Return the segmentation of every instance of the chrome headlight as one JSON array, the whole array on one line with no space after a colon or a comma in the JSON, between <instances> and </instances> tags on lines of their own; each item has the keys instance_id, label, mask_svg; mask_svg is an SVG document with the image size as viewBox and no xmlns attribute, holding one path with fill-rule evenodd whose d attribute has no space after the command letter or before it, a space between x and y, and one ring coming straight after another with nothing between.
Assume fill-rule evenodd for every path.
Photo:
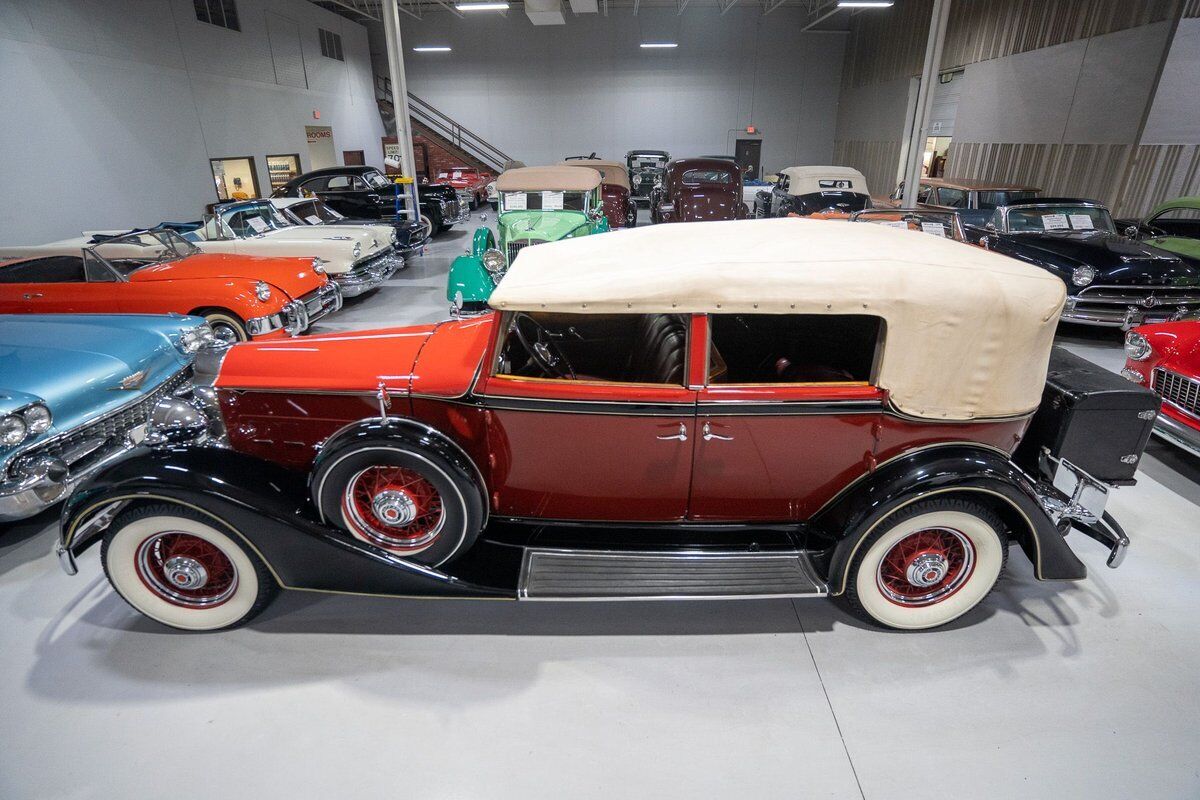
<instances>
[{"instance_id":1,"label":"chrome headlight","mask_svg":"<svg viewBox=\"0 0 1200 800\"><path fill-rule=\"evenodd\" d=\"M0 445L11 446L17 445L24 441L28 434L27 426L21 415L11 414L0 418Z\"/></svg>"},{"instance_id":2,"label":"chrome headlight","mask_svg":"<svg viewBox=\"0 0 1200 800\"><path fill-rule=\"evenodd\" d=\"M266 282L260 281L256 284L255 290L256 296L259 301L265 302L271 298L271 287Z\"/></svg>"},{"instance_id":3,"label":"chrome headlight","mask_svg":"<svg viewBox=\"0 0 1200 800\"><path fill-rule=\"evenodd\" d=\"M1083 265L1075 268L1072 274L1072 281L1076 286L1083 287L1092 283L1096 274L1095 269L1090 266Z\"/></svg>"},{"instance_id":4,"label":"chrome headlight","mask_svg":"<svg viewBox=\"0 0 1200 800\"><path fill-rule=\"evenodd\" d=\"M326 270L324 265L328 262L324 259L315 256L312 260L312 267L315 273L320 274L325 274Z\"/></svg>"},{"instance_id":5,"label":"chrome headlight","mask_svg":"<svg viewBox=\"0 0 1200 800\"><path fill-rule=\"evenodd\" d=\"M352 249L352 258L356 259L361 256L362 250L361 243L355 242Z\"/></svg>"},{"instance_id":6,"label":"chrome headlight","mask_svg":"<svg viewBox=\"0 0 1200 800\"><path fill-rule=\"evenodd\" d=\"M179 350L185 354L193 354L203 347L217 343L217 339L211 327L207 322L194 328L181 329L179 338L176 343Z\"/></svg>"},{"instance_id":7,"label":"chrome headlight","mask_svg":"<svg viewBox=\"0 0 1200 800\"><path fill-rule=\"evenodd\" d=\"M1153 350L1147 338L1143 335L1133 330L1126 332L1124 347L1126 356L1131 360L1138 361L1142 361L1146 359L1152 354Z\"/></svg>"},{"instance_id":8,"label":"chrome headlight","mask_svg":"<svg viewBox=\"0 0 1200 800\"><path fill-rule=\"evenodd\" d=\"M488 249L481 255L481 260L484 267L488 272L494 276L498 275L504 272L507 266L506 259L503 253L497 249Z\"/></svg>"},{"instance_id":9,"label":"chrome headlight","mask_svg":"<svg viewBox=\"0 0 1200 800\"><path fill-rule=\"evenodd\" d=\"M39 404L34 404L23 410L21 415L29 433L32 434L39 434L45 432L51 427L52 421L52 416L50 411L45 405Z\"/></svg>"}]
</instances>

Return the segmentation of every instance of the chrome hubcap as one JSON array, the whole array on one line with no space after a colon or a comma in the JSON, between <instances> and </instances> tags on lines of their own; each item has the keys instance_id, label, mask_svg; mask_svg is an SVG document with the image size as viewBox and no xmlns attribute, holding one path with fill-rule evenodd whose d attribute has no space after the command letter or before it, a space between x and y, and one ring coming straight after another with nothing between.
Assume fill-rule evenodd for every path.
<instances>
[{"instance_id":1,"label":"chrome hubcap","mask_svg":"<svg viewBox=\"0 0 1200 800\"><path fill-rule=\"evenodd\" d=\"M417 517L417 506L411 497L402 490L386 490L378 493L372 498L372 508L377 518L388 526L397 527L410 524Z\"/></svg>"},{"instance_id":2,"label":"chrome hubcap","mask_svg":"<svg viewBox=\"0 0 1200 800\"><path fill-rule=\"evenodd\" d=\"M227 344L233 344L238 342L239 338L237 333L231 326L218 323L212 327L213 333L215 338L222 343Z\"/></svg>"},{"instance_id":3,"label":"chrome hubcap","mask_svg":"<svg viewBox=\"0 0 1200 800\"><path fill-rule=\"evenodd\" d=\"M949 567L948 561L943 555L932 553L925 553L916 557L908 567L907 572L907 580L915 586L922 587L932 586L940 582L947 574Z\"/></svg>"},{"instance_id":4,"label":"chrome hubcap","mask_svg":"<svg viewBox=\"0 0 1200 800\"><path fill-rule=\"evenodd\" d=\"M167 580L177 588L187 590L199 589L206 585L208 578L207 570L199 561L185 556L175 556L168 559L164 564L164 570Z\"/></svg>"}]
</instances>

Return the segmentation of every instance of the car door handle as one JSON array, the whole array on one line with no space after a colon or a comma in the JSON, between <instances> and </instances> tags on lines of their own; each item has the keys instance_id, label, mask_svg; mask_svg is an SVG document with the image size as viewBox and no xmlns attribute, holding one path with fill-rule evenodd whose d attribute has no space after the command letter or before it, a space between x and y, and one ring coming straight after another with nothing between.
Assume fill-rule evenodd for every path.
<instances>
[{"instance_id":1,"label":"car door handle","mask_svg":"<svg viewBox=\"0 0 1200 800\"><path fill-rule=\"evenodd\" d=\"M25 300L29 300L37 298L42 298L44 295L41 293L26 293L22 296Z\"/></svg>"},{"instance_id":2,"label":"car door handle","mask_svg":"<svg viewBox=\"0 0 1200 800\"><path fill-rule=\"evenodd\" d=\"M732 441L734 437L713 433L711 429L710 423L706 421L703 426L702 433L702 437L704 441L718 440L721 441Z\"/></svg>"},{"instance_id":3,"label":"car door handle","mask_svg":"<svg viewBox=\"0 0 1200 800\"><path fill-rule=\"evenodd\" d=\"M655 437L659 440L668 440L687 441L687 431L686 426L681 422L678 427L678 433L670 435L660 436Z\"/></svg>"}]
</instances>

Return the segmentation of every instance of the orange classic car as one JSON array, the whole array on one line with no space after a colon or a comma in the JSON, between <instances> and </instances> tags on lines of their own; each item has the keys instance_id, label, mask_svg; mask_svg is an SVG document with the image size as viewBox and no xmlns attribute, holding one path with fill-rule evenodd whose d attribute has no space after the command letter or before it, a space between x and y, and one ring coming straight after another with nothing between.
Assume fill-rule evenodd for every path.
<instances>
[{"instance_id":1,"label":"orange classic car","mask_svg":"<svg viewBox=\"0 0 1200 800\"><path fill-rule=\"evenodd\" d=\"M33 247L0 249L0 313L177 313L206 317L218 339L227 342L288 337L303 333L314 321L342 307L341 291L311 259L246 257L241 255L204 253L170 229L160 228L108 236L104 234Z\"/></svg>"}]
</instances>

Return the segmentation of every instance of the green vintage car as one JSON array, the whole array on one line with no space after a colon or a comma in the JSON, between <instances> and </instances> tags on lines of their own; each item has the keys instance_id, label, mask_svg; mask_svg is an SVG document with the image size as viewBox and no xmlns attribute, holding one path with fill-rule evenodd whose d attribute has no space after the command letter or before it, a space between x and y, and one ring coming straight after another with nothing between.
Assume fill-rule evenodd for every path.
<instances>
[{"instance_id":1,"label":"green vintage car","mask_svg":"<svg viewBox=\"0 0 1200 800\"><path fill-rule=\"evenodd\" d=\"M1125 232L1144 242L1172 252L1189 259L1200 260L1200 196L1179 198L1161 203L1153 209L1145 220L1136 225L1136 234L1132 227Z\"/></svg>"},{"instance_id":2,"label":"green vintage car","mask_svg":"<svg viewBox=\"0 0 1200 800\"><path fill-rule=\"evenodd\" d=\"M608 231L609 225L603 211L601 188L602 176L598 170L574 166L522 167L504 171L496 181L499 241L488 227L478 228L474 234L471 252L454 259L449 275L447 293L454 314L476 313L487 309L487 300L520 250L527 246Z\"/></svg>"}]
</instances>

